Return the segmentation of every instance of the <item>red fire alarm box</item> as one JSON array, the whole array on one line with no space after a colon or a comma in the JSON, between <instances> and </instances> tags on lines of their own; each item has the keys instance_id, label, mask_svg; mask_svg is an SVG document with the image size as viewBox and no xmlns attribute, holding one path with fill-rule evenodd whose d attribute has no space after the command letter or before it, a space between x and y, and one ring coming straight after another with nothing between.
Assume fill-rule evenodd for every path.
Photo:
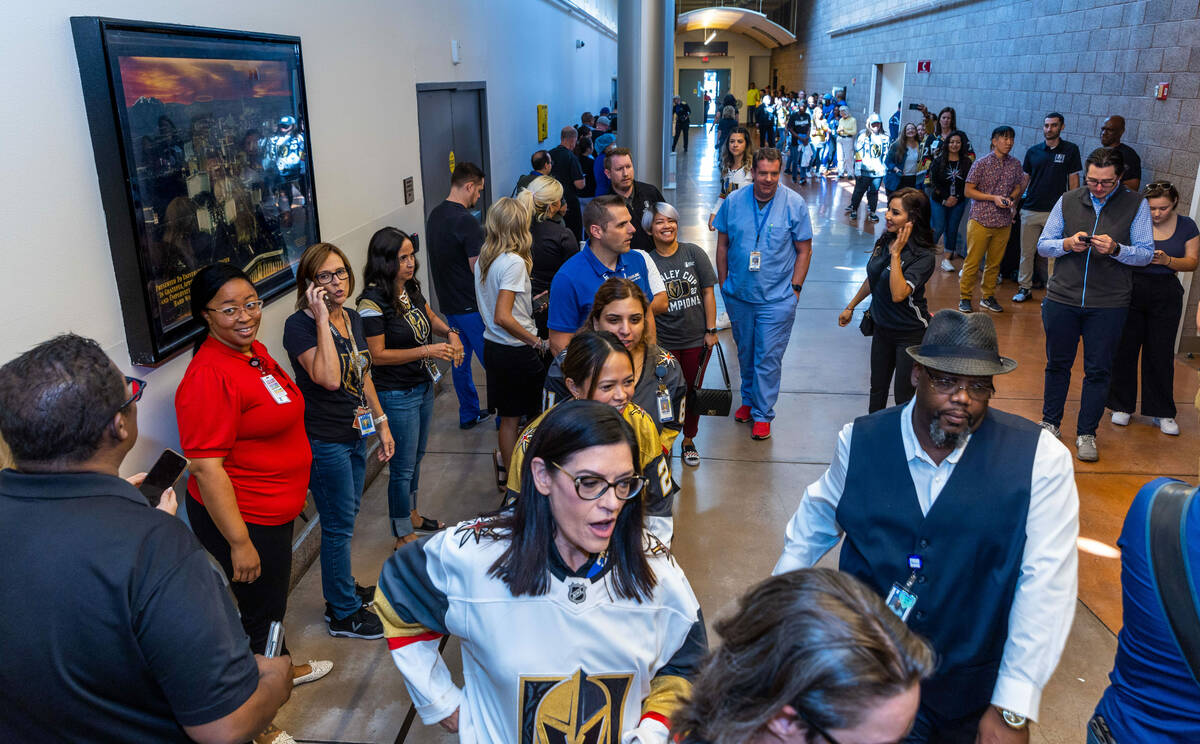
<instances>
[{"instance_id":1,"label":"red fire alarm box","mask_svg":"<svg viewBox=\"0 0 1200 744\"><path fill-rule=\"evenodd\" d=\"M1155 96L1157 100L1166 100L1168 97L1169 83L1163 82L1156 85Z\"/></svg>"}]
</instances>

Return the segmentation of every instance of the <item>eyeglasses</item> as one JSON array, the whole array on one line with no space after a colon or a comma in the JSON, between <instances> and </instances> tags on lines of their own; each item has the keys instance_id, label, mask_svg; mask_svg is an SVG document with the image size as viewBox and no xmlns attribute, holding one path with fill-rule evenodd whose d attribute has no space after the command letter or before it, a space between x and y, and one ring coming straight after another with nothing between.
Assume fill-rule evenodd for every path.
<instances>
[{"instance_id":1,"label":"eyeglasses","mask_svg":"<svg viewBox=\"0 0 1200 744\"><path fill-rule=\"evenodd\" d=\"M321 285L331 284L335 277L338 281L346 281L349 275L348 271L344 267L332 272L325 271L317 273L315 277L317 283Z\"/></svg>"},{"instance_id":2,"label":"eyeglasses","mask_svg":"<svg viewBox=\"0 0 1200 744\"><path fill-rule=\"evenodd\" d=\"M226 317L231 319L238 316L242 310L251 315L255 315L260 313L265 303L261 300L257 300L238 305L227 306L220 308L216 308L206 307L205 309L210 311L219 313Z\"/></svg>"},{"instance_id":3,"label":"eyeglasses","mask_svg":"<svg viewBox=\"0 0 1200 744\"><path fill-rule=\"evenodd\" d=\"M141 399L148 384L145 380L128 376L124 376L124 381L131 387L131 395L125 402L120 405L118 410L124 410L134 403Z\"/></svg>"},{"instance_id":4,"label":"eyeglasses","mask_svg":"<svg viewBox=\"0 0 1200 744\"><path fill-rule=\"evenodd\" d=\"M1085 178L1086 185L1091 186L1097 186L1107 188L1114 186L1118 182L1117 179L1102 179L1104 180L1089 178Z\"/></svg>"},{"instance_id":5,"label":"eyeglasses","mask_svg":"<svg viewBox=\"0 0 1200 744\"><path fill-rule=\"evenodd\" d=\"M646 484L647 479L641 476L630 476L612 483L598 476L590 475L577 476L564 469L557 463L551 463L559 470L573 479L575 489L580 499L587 501L593 501L598 499L602 496L611 488L618 499L624 501L630 500L637 496Z\"/></svg>"},{"instance_id":6,"label":"eyeglasses","mask_svg":"<svg viewBox=\"0 0 1200 744\"><path fill-rule=\"evenodd\" d=\"M941 394L954 395L960 390L965 390L970 398L981 401L990 399L995 390L994 386L990 383L981 381L963 382L960 378L939 376L931 374L927 371L926 373L932 387Z\"/></svg>"}]
</instances>

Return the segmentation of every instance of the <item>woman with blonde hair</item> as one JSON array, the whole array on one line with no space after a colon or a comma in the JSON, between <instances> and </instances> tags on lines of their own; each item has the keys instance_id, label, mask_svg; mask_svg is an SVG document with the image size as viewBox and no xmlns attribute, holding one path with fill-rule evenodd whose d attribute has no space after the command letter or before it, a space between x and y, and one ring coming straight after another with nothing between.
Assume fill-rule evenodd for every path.
<instances>
[{"instance_id":1,"label":"woman with blonde hair","mask_svg":"<svg viewBox=\"0 0 1200 744\"><path fill-rule=\"evenodd\" d=\"M541 412L541 389L545 374L543 358L548 343L539 337L532 316L531 270L532 266L530 222L535 203L534 194L526 188L515 198L501 198L489 209L485 223L485 239L474 269L477 303L484 322L484 364L487 371L488 407L497 411L499 426L496 459L498 488L503 489L507 479L507 469L522 416L534 418Z\"/></svg>"},{"instance_id":2,"label":"woman with blonde hair","mask_svg":"<svg viewBox=\"0 0 1200 744\"><path fill-rule=\"evenodd\" d=\"M563 187L555 178L548 176L539 176L524 189L531 195L533 216L530 228L532 241L531 250L532 267L531 272L531 286L534 310L533 315L540 338L548 339L547 319L549 290L552 279L564 262L580 250L578 240L564 224L563 217L567 209L563 196Z\"/></svg>"}]
</instances>

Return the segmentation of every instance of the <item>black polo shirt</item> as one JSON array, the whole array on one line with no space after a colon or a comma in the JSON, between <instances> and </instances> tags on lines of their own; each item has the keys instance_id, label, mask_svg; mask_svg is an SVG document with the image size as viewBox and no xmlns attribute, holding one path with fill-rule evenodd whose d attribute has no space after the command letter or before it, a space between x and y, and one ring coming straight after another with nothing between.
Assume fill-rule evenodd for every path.
<instances>
[{"instance_id":1,"label":"black polo shirt","mask_svg":"<svg viewBox=\"0 0 1200 744\"><path fill-rule=\"evenodd\" d=\"M1060 139L1058 146L1052 149L1048 148L1044 140L1030 147L1024 156L1023 169L1030 177L1024 195L1022 209L1041 212L1050 212L1057 201L1069 188L1069 175L1082 171L1082 164L1078 147L1073 143Z\"/></svg>"},{"instance_id":2,"label":"black polo shirt","mask_svg":"<svg viewBox=\"0 0 1200 744\"><path fill-rule=\"evenodd\" d=\"M0 470L0 652L0 742L96 741L131 742L191 741L180 726L205 724L228 715L246 702L258 686L257 666L231 600L200 544L180 520L150 507L135 487L114 476L91 473L39 475Z\"/></svg>"}]
</instances>

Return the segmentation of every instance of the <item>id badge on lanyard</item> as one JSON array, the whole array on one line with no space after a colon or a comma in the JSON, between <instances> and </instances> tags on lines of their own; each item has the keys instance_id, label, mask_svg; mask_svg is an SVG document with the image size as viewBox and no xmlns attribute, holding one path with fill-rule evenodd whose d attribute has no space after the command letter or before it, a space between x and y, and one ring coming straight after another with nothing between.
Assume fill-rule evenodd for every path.
<instances>
[{"instance_id":1,"label":"id badge on lanyard","mask_svg":"<svg viewBox=\"0 0 1200 744\"><path fill-rule=\"evenodd\" d=\"M758 209L755 214L755 219L756 237L754 249L749 253L749 271L761 271L762 253L759 246L764 226L767 228L768 243L769 243L772 229L768 222L774 202L774 197L764 208Z\"/></svg>"},{"instance_id":2,"label":"id badge on lanyard","mask_svg":"<svg viewBox=\"0 0 1200 744\"><path fill-rule=\"evenodd\" d=\"M655 372L655 376L658 381L656 399L656 403L658 411L658 418L661 423L670 422L674 420L673 407L669 391L663 381L666 375L666 367L660 364L656 366Z\"/></svg>"},{"instance_id":3,"label":"id badge on lanyard","mask_svg":"<svg viewBox=\"0 0 1200 744\"><path fill-rule=\"evenodd\" d=\"M281 405L291 402L286 390L276 379L272 374L264 374L260 379L276 403Z\"/></svg>"},{"instance_id":4,"label":"id badge on lanyard","mask_svg":"<svg viewBox=\"0 0 1200 744\"><path fill-rule=\"evenodd\" d=\"M898 583L893 583L885 601L886 606L901 620L906 621L916 603L918 598L913 589L918 579L918 575L924 564L920 555L908 555L908 565L911 571L910 575L903 586Z\"/></svg>"}]
</instances>

